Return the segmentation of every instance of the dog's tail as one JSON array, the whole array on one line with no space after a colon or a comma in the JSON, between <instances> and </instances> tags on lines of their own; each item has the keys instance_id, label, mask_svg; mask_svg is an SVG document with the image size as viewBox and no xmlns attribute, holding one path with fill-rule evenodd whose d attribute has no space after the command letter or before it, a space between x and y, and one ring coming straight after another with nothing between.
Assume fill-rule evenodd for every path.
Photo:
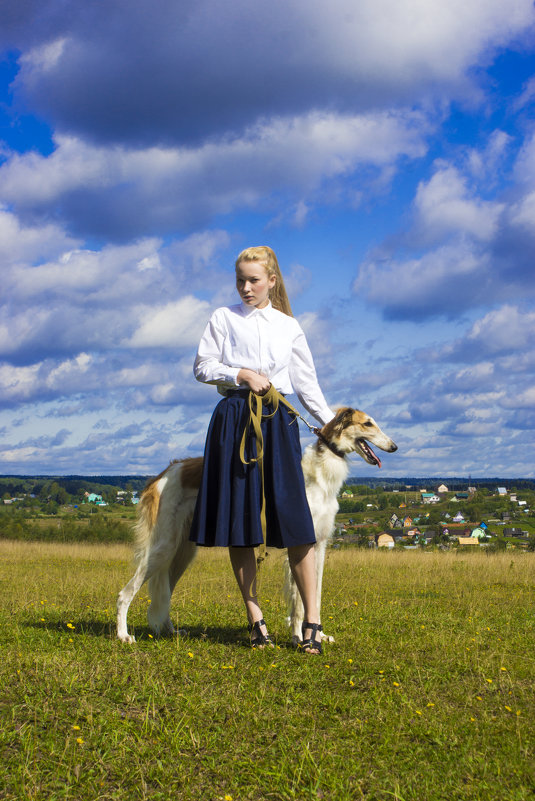
<instances>
[{"instance_id":1,"label":"dog's tail","mask_svg":"<svg viewBox=\"0 0 535 801\"><path fill-rule=\"evenodd\" d=\"M134 529L135 537L134 556L136 563L140 562L147 552L151 544L158 514L160 499L160 493L157 480L153 480L145 488L141 496L137 511L137 519Z\"/></svg>"}]
</instances>

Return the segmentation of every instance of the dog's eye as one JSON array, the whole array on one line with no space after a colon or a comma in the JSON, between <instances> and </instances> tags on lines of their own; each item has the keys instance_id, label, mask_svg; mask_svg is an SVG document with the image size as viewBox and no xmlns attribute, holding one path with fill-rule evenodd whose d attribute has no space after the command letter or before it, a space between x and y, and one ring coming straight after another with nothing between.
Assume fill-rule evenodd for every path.
<instances>
[{"instance_id":1,"label":"dog's eye","mask_svg":"<svg viewBox=\"0 0 535 801\"><path fill-rule=\"evenodd\" d=\"M373 423L369 420L365 422L364 425L365 426L369 427L373 427Z\"/></svg>"}]
</instances>

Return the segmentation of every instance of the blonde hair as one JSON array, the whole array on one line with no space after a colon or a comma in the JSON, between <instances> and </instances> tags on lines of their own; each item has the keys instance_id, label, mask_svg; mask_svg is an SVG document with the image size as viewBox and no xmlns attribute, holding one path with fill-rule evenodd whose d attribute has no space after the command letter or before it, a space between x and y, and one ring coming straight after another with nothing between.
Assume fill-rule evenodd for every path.
<instances>
[{"instance_id":1,"label":"blonde hair","mask_svg":"<svg viewBox=\"0 0 535 801\"><path fill-rule=\"evenodd\" d=\"M275 285L269 290L269 297L273 307L289 316L293 316L290 303L288 297L279 265L275 254L273 250L267 246L248 247L240 253L236 260L235 265L237 269L240 262L259 262L265 267L268 277L276 276L276 280Z\"/></svg>"}]
</instances>

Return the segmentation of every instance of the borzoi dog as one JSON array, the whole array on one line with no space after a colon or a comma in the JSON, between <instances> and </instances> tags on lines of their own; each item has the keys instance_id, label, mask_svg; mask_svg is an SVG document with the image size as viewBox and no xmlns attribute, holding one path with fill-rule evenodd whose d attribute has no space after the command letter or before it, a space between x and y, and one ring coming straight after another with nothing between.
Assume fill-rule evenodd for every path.
<instances>
[{"instance_id":1,"label":"borzoi dog","mask_svg":"<svg viewBox=\"0 0 535 801\"><path fill-rule=\"evenodd\" d=\"M202 471L202 458L192 458L172 462L167 469L148 483L139 500L135 555L137 566L135 574L119 594L117 602L117 637L124 643L134 643L136 638L127 631L127 613L132 600L145 581L149 581L150 604L148 608L148 624L155 633L175 634L169 611L171 596L177 582L196 555L197 546L189 540L189 533ZM333 533L335 517L338 508L337 495L349 471L348 455L357 452L368 464L380 467L381 463L368 442L389 453L397 450L395 443L385 435L373 419L364 412L345 407L338 410L333 420L317 432L318 440L305 448L302 461L307 496L313 519L316 537L317 604L320 609L323 571L326 547ZM301 640L301 625L303 621L303 607L286 559L285 578L285 595L288 600L292 640L295 645Z\"/></svg>"}]
</instances>

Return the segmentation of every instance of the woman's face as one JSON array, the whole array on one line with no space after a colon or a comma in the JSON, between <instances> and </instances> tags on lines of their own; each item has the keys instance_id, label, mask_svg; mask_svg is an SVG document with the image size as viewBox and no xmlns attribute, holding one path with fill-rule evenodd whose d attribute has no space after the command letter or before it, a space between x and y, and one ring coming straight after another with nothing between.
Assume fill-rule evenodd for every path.
<instances>
[{"instance_id":1,"label":"woman's face","mask_svg":"<svg viewBox=\"0 0 535 801\"><path fill-rule=\"evenodd\" d=\"M269 299L269 292L276 283L276 276L269 277L265 267L261 262L249 261L240 261L236 269L236 284L238 292L244 304L250 307L263 308L268 305Z\"/></svg>"}]
</instances>

